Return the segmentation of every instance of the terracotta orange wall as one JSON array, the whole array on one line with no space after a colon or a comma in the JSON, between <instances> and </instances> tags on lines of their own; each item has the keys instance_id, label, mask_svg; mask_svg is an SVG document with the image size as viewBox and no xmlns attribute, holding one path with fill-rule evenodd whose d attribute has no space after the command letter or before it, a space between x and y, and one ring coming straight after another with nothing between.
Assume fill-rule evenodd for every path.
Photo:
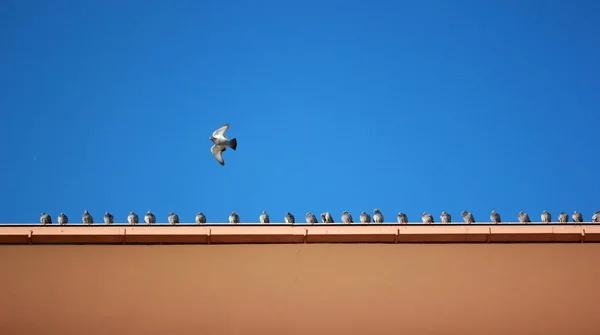
<instances>
[{"instance_id":1,"label":"terracotta orange wall","mask_svg":"<svg viewBox=\"0 0 600 335\"><path fill-rule=\"evenodd\" d=\"M597 304L600 300L600 244L594 244L327 244L277 245L38 245L26 246L0 245L0 324L1 334L11 335L26 334L208 334L466 334L600 334L600 321Z\"/></svg>"}]
</instances>

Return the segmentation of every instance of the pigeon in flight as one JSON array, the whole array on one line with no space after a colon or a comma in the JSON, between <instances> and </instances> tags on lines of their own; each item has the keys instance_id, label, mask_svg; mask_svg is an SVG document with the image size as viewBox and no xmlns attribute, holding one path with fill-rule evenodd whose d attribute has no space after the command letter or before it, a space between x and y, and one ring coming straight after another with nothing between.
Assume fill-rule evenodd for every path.
<instances>
[{"instance_id":1,"label":"pigeon in flight","mask_svg":"<svg viewBox=\"0 0 600 335\"><path fill-rule=\"evenodd\" d=\"M345 210L342 214L342 215L341 219L343 223L349 224L353 223L353 220L351 214L346 211Z\"/></svg>"},{"instance_id":2,"label":"pigeon in flight","mask_svg":"<svg viewBox=\"0 0 600 335\"><path fill-rule=\"evenodd\" d=\"M93 224L93 218L89 212L87 211L89 210L85 210L83 215L82 218L82 223L89 225Z\"/></svg>"},{"instance_id":3,"label":"pigeon in flight","mask_svg":"<svg viewBox=\"0 0 600 335\"><path fill-rule=\"evenodd\" d=\"M52 224L52 220L50 215L46 213L41 213L40 219L40 223L44 225L51 224Z\"/></svg>"},{"instance_id":4,"label":"pigeon in flight","mask_svg":"<svg viewBox=\"0 0 600 335\"><path fill-rule=\"evenodd\" d=\"M370 223L371 219L370 215L363 211L360 216L359 218L361 223L367 224L365 223Z\"/></svg>"},{"instance_id":5,"label":"pigeon in flight","mask_svg":"<svg viewBox=\"0 0 600 335\"><path fill-rule=\"evenodd\" d=\"M68 218L64 213L60 213L60 215L58 217L58 224L61 225L66 225L68 222Z\"/></svg>"},{"instance_id":6,"label":"pigeon in flight","mask_svg":"<svg viewBox=\"0 0 600 335\"><path fill-rule=\"evenodd\" d=\"M426 212L425 211L422 215L422 222L425 224L430 224L434 223L434 220L432 215Z\"/></svg>"},{"instance_id":7,"label":"pigeon in flight","mask_svg":"<svg viewBox=\"0 0 600 335\"><path fill-rule=\"evenodd\" d=\"M226 148L229 147L236 151L237 146L237 142L236 138L228 140L225 134L226 130L229 128L230 124L226 124L214 131L211 137L209 138L214 144L211 149L212 154L221 165L224 166L223 152L226 151Z\"/></svg>"},{"instance_id":8,"label":"pigeon in flight","mask_svg":"<svg viewBox=\"0 0 600 335\"><path fill-rule=\"evenodd\" d=\"M399 224L406 224L408 223L408 219L406 214L401 212L399 212L397 216L397 220Z\"/></svg>"},{"instance_id":9,"label":"pigeon in flight","mask_svg":"<svg viewBox=\"0 0 600 335\"><path fill-rule=\"evenodd\" d=\"M311 224L317 224L318 222L316 216L310 212L308 212L305 217L306 219L306 223Z\"/></svg>"},{"instance_id":10,"label":"pigeon in flight","mask_svg":"<svg viewBox=\"0 0 600 335\"><path fill-rule=\"evenodd\" d=\"M519 211L518 219L520 223L530 223L531 221L527 213L521 211L520 213Z\"/></svg>"},{"instance_id":11,"label":"pigeon in flight","mask_svg":"<svg viewBox=\"0 0 600 335\"><path fill-rule=\"evenodd\" d=\"M284 218L284 222L288 224L294 224L295 222L295 217L291 213L287 212Z\"/></svg>"},{"instance_id":12,"label":"pigeon in flight","mask_svg":"<svg viewBox=\"0 0 600 335\"><path fill-rule=\"evenodd\" d=\"M259 217L261 225L262 224L268 224L270 223L270 219L268 213L267 215L266 211L263 211Z\"/></svg>"},{"instance_id":13,"label":"pigeon in flight","mask_svg":"<svg viewBox=\"0 0 600 335\"><path fill-rule=\"evenodd\" d=\"M206 223L206 219L205 215L201 212L198 212L195 218L196 225L197 224L204 224Z\"/></svg>"},{"instance_id":14,"label":"pigeon in flight","mask_svg":"<svg viewBox=\"0 0 600 335\"><path fill-rule=\"evenodd\" d=\"M559 219L558 219L560 223L568 223L569 218L567 213L563 212L562 211L559 215Z\"/></svg>"},{"instance_id":15,"label":"pigeon in flight","mask_svg":"<svg viewBox=\"0 0 600 335\"><path fill-rule=\"evenodd\" d=\"M114 216L108 212L105 212L104 219L104 223L108 225L110 225L114 223Z\"/></svg>"},{"instance_id":16,"label":"pigeon in flight","mask_svg":"<svg viewBox=\"0 0 600 335\"><path fill-rule=\"evenodd\" d=\"M473 215L472 214L472 213L466 211L462 211L461 213L461 217L462 215L464 221L468 224L475 223L475 220Z\"/></svg>"},{"instance_id":17,"label":"pigeon in flight","mask_svg":"<svg viewBox=\"0 0 600 335\"><path fill-rule=\"evenodd\" d=\"M334 223L334 221L332 216L329 212L325 212L320 215L323 224L324 223Z\"/></svg>"},{"instance_id":18,"label":"pigeon in flight","mask_svg":"<svg viewBox=\"0 0 600 335\"><path fill-rule=\"evenodd\" d=\"M445 211L443 211L440 216L440 218L441 222L446 224L451 223L451 215Z\"/></svg>"},{"instance_id":19,"label":"pigeon in flight","mask_svg":"<svg viewBox=\"0 0 600 335\"><path fill-rule=\"evenodd\" d=\"M573 222L577 222L579 223L583 222L583 217L581 213L576 210L575 210L572 216Z\"/></svg>"},{"instance_id":20,"label":"pigeon in flight","mask_svg":"<svg viewBox=\"0 0 600 335\"><path fill-rule=\"evenodd\" d=\"M137 214L133 212L130 212L127 219L128 219L128 223L131 225L137 225L139 222L139 218Z\"/></svg>"},{"instance_id":21,"label":"pigeon in flight","mask_svg":"<svg viewBox=\"0 0 600 335\"><path fill-rule=\"evenodd\" d=\"M179 219L178 215L172 212L170 212L168 216L168 221L171 225L175 225L179 224Z\"/></svg>"},{"instance_id":22,"label":"pigeon in flight","mask_svg":"<svg viewBox=\"0 0 600 335\"><path fill-rule=\"evenodd\" d=\"M154 225L156 222L156 218L154 214L149 211L145 214L144 220L146 224L150 225Z\"/></svg>"},{"instance_id":23,"label":"pigeon in flight","mask_svg":"<svg viewBox=\"0 0 600 335\"><path fill-rule=\"evenodd\" d=\"M490 215L490 219L492 223L497 224L501 223L501 217L499 213L498 213L494 210L493 209Z\"/></svg>"},{"instance_id":24,"label":"pigeon in flight","mask_svg":"<svg viewBox=\"0 0 600 335\"><path fill-rule=\"evenodd\" d=\"M238 224L240 223L240 219L238 214L235 211L231 213L229 217L229 223L232 224Z\"/></svg>"},{"instance_id":25,"label":"pigeon in flight","mask_svg":"<svg viewBox=\"0 0 600 335\"><path fill-rule=\"evenodd\" d=\"M595 223L600 223L600 211L598 211L594 213L592 217L592 222Z\"/></svg>"},{"instance_id":26,"label":"pigeon in flight","mask_svg":"<svg viewBox=\"0 0 600 335\"><path fill-rule=\"evenodd\" d=\"M376 223L380 223L380 224L384 222L384 218L381 212L380 212L377 208L373 210L373 222Z\"/></svg>"},{"instance_id":27,"label":"pigeon in flight","mask_svg":"<svg viewBox=\"0 0 600 335\"><path fill-rule=\"evenodd\" d=\"M541 221L545 223L550 223L552 221L550 213L544 210L541 215Z\"/></svg>"}]
</instances>

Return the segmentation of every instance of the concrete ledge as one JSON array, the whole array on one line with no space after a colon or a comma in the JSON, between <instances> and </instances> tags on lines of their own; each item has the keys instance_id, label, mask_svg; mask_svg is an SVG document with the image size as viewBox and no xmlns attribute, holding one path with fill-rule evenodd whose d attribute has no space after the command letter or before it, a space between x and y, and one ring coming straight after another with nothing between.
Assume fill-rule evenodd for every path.
<instances>
[{"instance_id":1,"label":"concrete ledge","mask_svg":"<svg viewBox=\"0 0 600 335\"><path fill-rule=\"evenodd\" d=\"M594 224L575 225L519 224L486 225L482 224L466 225L453 224L445 225L424 225L420 224L398 225L388 224L382 225L372 224L366 225L362 224L346 225L339 224L299 225L273 224L268 225L252 224L228 225L180 225L176 226L164 225L109 225L68 225L64 226L52 225L31 225L0 225L0 244L238 244L261 243L513 243L526 242L530 243L575 242L583 243L600 242L600 225Z\"/></svg>"}]
</instances>

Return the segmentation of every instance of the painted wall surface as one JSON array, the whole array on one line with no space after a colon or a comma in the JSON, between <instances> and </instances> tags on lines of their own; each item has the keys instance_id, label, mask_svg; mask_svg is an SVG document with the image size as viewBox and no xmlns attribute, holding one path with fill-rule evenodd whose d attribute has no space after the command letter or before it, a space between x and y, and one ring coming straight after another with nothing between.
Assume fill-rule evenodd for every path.
<instances>
[{"instance_id":1,"label":"painted wall surface","mask_svg":"<svg viewBox=\"0 0 600 335\"><path fill-rule=\"evenodd\" d=\"M146 334L395 334L600 334L600 321L597 305L600 299L600 244L339 244L275 245L42 245L22 246L0 245L0 333L8 335L31 334Z\"/></svg>"}]
</instances>

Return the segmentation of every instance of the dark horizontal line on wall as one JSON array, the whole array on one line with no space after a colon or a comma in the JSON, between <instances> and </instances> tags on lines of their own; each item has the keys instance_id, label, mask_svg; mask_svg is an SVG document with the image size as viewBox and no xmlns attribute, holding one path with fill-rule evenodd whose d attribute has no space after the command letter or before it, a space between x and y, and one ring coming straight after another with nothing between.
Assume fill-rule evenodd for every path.
<instances>
[{"instance_id":1,"label":"dark horizontal line on wall","mask_svg":"<svg viewBox=\"0 0 600 335\"><path fill-rule=\"evenodd\" d=\"M497 225L475 224L410 224L406 225L378 224L363 224L345 225L341 224L295 225L284 224L194 225L64 225L0 225L0 244L222 244L291 243L563 243L570 242L587 243L600 242L600 225L594 224L517 224L506 223Z\"/></svg>"}]
</instances>

